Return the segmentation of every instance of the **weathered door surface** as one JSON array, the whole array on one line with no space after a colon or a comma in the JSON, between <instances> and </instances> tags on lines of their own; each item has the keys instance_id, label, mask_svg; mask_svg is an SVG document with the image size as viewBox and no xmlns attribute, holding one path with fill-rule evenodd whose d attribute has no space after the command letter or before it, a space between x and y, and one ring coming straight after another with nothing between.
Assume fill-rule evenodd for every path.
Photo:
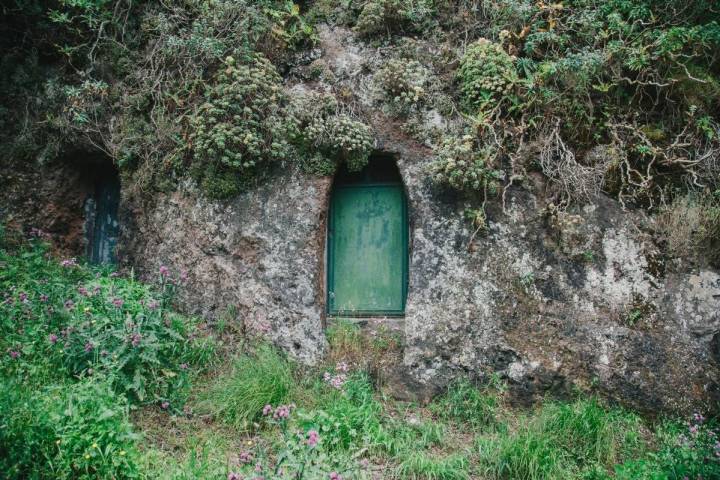
<instances>
[{"instance_id":1,"label":"weathered door surface","mask_svg":"<svg viewBox=\"0 0 720 480\"><path fill-rule=\"evenodd\" d=\"M118 215L118 210L120 195L120 184L117 176L110 175L106 178L99 179L96 185L95 195L89 199L86 205L87 252L88 260L94 264L112 263L116 261L116 250L119 232Z\"/></svg>"},{"instance_id":2,"label":"weathered door surface","mask_svg":"<svg viewBox=\"0 0 720 480\"><path fill-rule=\"evenodd\" d=\"M404 313L407 283L408 237L406 203L402 185L397 183L358 184L336 185L332 196L328 233L328 313L335 315L400 315Z\"/></svg>"}]
</instances>

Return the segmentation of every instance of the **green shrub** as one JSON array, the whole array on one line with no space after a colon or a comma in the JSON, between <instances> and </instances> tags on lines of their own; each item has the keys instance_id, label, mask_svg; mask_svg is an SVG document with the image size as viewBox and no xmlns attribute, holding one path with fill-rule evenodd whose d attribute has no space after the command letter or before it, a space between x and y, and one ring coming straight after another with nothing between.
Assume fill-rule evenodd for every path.
<instances>
[{"instance_id":1,"label":"green shrub","mask_svg":"<svg viewBox=\"0 0 720 480\"><path fill-rule=\"evenodd\" d=\"M655 438L658 444L656 450L641 457L628 460L615 467L615 477L619 480L630 480L639 478L656 479L692 479L696 478L707 479L720 478L720 444L718 440L719 430L714 422L709 423L699 414L694 414L688 423L682 423L678 421L663 421L658 427Z\"/></svg>"},{"instance_id":2,"label":"green shrub","mask_svg":"<svg viewBox=\"0 0 720 480\"><path fill-rule=\"evenodd\" d=\"M375 80L386 101L390 103L391 111L399 113L405 113L423 102L427 94L426 89L429 73L418 61L406 59L391 59L385 63L375 76Z\"/></svg>"},{"instance_id":3,"label":"green shrub","mask_svg":"<svg viewBox=\"0 0 720 480\"><path fill-rule=\"evenodd\" d=\"M464 104L468 110L482 110L499 102L506 96L510 94L518 82L518 76L516 71L513 57L506 53L501 46L482 38L468 47L461 60L458 76Z\"/></svg>"},{"instance_id":4,"label":"green shrub","mask_svg":"<svg viewBox=\"0 0 720 480\"><path fill-rule=\"evenodd\" d=\"M357 19L354 29L363 36L371 36L401 30L421 30L429 24L435 12L434 0L367 0L364 4Z\"/></svg>"},{"instance_id":5,"label":"green shrub","mask_svg":"<svg viewBox=\"0 0 720 480\"><path fill-rule=\"evenodd\" d=\"M207 87L205 94L206 100L193 116L191 140L193 151L193 169L200 179L204 179L206 169L213 168L213 177L223 184L217 188L205 182L205 191L211 195L232 195L231 180L235 176L236 191L240 190L242 182L256 175L258 171L270 163L285 159L289 152L288 137L291 133L285 117L286 98L282 89L281 79L272 63L260 54L256 54L247 60L239 63L231 55L226 58L223 66L216 75L213 83Z\"/></svg>"},{"instance_id":6,"label":"green shrub","mask_svg":"<svg viewBox=\"0 0 720 480\"><path fill-rule=\"evenodd\" d=\"M292 365L274 348L264 344L258 348L255 354L243 354L234 360L230 371L218 377L207 391L203 392L201 408L209 410L216 418L237 428L247 429L260 417L263 407L268 404L275 405L285 402L289 398L293 386Z\"/></svg>"},{"instance_id":7,"label":"green shrub","mask_svg":"<svg viewBox=\"0 0 720 480\"><path fill-rule=\"evenodd\" d=\"M461 191L474 191L494 193L497 187L497 182L500 176L499 172L493 169L491 165L495 155L489 147L478 148L475 139L471 136L467 135L461 138L452 137L446 138L436 151L436 160L431 164L430 173L434 182Z\"/></svg>"},{"instance_id":8,"label":"green shrub","mask_svg":"<svg viewBox=\"0 0 720 480\"><path fill-rule=\"evenodd\" d=\"M351 171L359 171L366 165L374 144L373 136L369 126L346 113L342 113L336 98L332 95L324 94L309 94L294 98L292 108L293 114L304 148L305 154L313 159L310 161L316 165L322 165L320 173L330 171L329 165L339 162L345 162Z\"/></svg>"},{"instance_id":9,"label":"green shrub","mask_svg":"<svg viewBox=\"0 0 720 480\"><path fill-rule=\"evenodd\" d=\"M74 259L67 259L60 263L48 255L47 246L37 243L32 247L13 251L0 248L0 263L5 265L0 274L0 288L6 296L0 307L0 350L17 352L17 361L0 363L0 374L62 381L66 378L99 374L107 375L118 391L127 394L130 400L143 403L169 401L174 409L182 406L188 387L187 360L185 356L192 342L188 337L194 327L189 320L173 313L169 308L175 285L164 275L160 275L160 287L155 289L129 278L118 276L107 269L98 269L77 264Z\"/></svg>"},{"instance_id":10,"label":"green shrub","mask_svg":"<svg viewBox=\"0 0 720 480\"><path fill-rule=\"evenodd\" d=\"M374 444L380 430L380 421L381 405L373 398L373 389L369 379L366 374L354 373L344 383L341 390L334 390L323 396L323 402L310 411L298 411L298 422L305 430L315 429L323 436L325 448L329 450L345 450Z\"/></svg>"},{"instance_id":11,"label":"green shrub","mask_svg":"<svg viewBox=\"0 0 720 480\"><path fill-rule=\"evenodd\" d=\"M57 479L138 478L136 439L129 422L127 401L122 396L115 393L110 382L104 379L87 380L72 384L59 384L35 389L8 379L2 379L0 386L0 453L0 466L6 478L52 478Z\"/></svg>"}]
</instances>

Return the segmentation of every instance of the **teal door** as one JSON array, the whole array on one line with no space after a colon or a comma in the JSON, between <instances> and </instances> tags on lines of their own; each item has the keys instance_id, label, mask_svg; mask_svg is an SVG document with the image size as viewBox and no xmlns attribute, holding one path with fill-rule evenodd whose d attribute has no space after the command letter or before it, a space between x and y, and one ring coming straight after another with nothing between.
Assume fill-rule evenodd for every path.
<instances>
[{"instance_id":1,"label":"teal door","mask_svg":"<svg viewBox=\"0 0 720 480\"><path fill-rule=\"evenodd\" d=\"M353 183L335 186L331 202L328 230L328 313L332 315L366 316L371 315L404 315L407 284L408 254L408 234L406 201L402 185L394 182L378 183Z\"/></svg>"}]
</instances>

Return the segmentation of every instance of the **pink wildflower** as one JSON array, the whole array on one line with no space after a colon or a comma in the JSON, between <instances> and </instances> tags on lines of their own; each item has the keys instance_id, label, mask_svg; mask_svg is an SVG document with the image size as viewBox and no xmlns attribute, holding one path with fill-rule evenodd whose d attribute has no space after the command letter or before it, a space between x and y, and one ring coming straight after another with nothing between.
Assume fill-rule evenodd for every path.
<instances>
[{"instance_id":1,"label":"pink wildflower","mask_svg":"<svg viewBox=\"0 0 720 480\"><path fill-rule=\"evenodd\" d=\"M240 463L245 464L250 464L253 460L253 456L252 452L247 451L243 451L239 454L238 458Z\"/></svg>"},{"instance_id":2,"label":"pink wildflower","mask_svg":"<svg viewBox=\"0 0 720 480\"><path fill-rule=\"evenodd\" d=\"M49 335L49 342L54 345L55 344L56 344L58 340L58 336L54 333Z\"/></svg>"},{"instance_id":3,"label":"pink wildflower","mask_svg":"<svg viewBox=\"0 0 720 480\"><path fill-rule=\"evenodd\" d=\"M273 412L273 408L272 407L270 404L266 404L263 408L262 413L263 416L266 416L272 413Z\"/></svg>"},{"instance_id":4,"label":"pink wildflower","mask_svg":"<svg viewBox=\"0 0 720 480\"><path fill-rule=\"evenodd\" d=\"M183 370L187 370L189 367L188 363L181 363L179 366L180 369Z\"/></svg>"},{"instance_id":5,"label":"pink wildflower","mask_svg":"<svg viewBox=\"0 0 720 480\"><path fill-rule=\"evenodd\" d=\"M11 351L10 350L9 355L11 358L12 359L16 359L20 357L20 352L18 351Z\"/></svg>"},{"instance_id":6,"label":"pink wildflower","mask_svg":"<svg viewBox=\"0 0 720 480\"><path fill-rule=\"evenodd\" d=\"M158 302L155 300L151 300L147 305L150 310L155 310L158 306Z\"/></svg>"},{"instance_id":7,"label":"pink wildflower","mask_svg":"<svg viewBox=\"0 0 720 480\"><path fill-rule=\"evenodd\" d=\"M74 307L74 302L70 299L69 299L64 302L64 305L67 310L72 310Z\"/></svg>"},{"instance_id":8,"label":"pink wildflower","mask_svg":"<svg viewBox=\"0 0 720 480\"><path fill-rule=\"evenodd\" d=\"M169 403L168 401L163 401L160 406L163 410L167 410L168 409L170 404Z\"/></svg>"},{"instance_id":9,"label":"pink wildflower","mask_svg":"<svg viewBox=\"0 0 720 480\"><path fill-rule=\"evenodd\" d=\"M337 364L335 369L337 372L346 373L349 371L349 366L346 362L342 361L344 362L340 362Z\"/></svg>"},{"instance_id":10,"label":"pink wildflower","mask_svg":"<svg viewBox=\"0 0 720 480\"><path fill-rule=\"evenodd\" d=\"M39 298L42 303L46 303L49 299L49 297L47 295L43 294L41 294Z\"/></svg>"},{"instance_id":11,"label":"pink wildflower","mask_svg":"<svg viewBox=\"0 0 720 480\"><path fill-rule=\"evenodd\" d=\"M231 472L228 474L228 480L242 480L242 478L239 473Z\"/></svg>"},{"instance_id":12,"label":"pink wildflower","mask_svg":"<svg viewBox=\"0 0 720 480\"><path fill-rule=\"evenodd\" d=\"M94 346L92 342L88 341L85 345L84 347L84 351L87 353L91 352L94 348Z\"/></svg>"},{"instance_id":13,"label":"pink wildflower","mask_svg":"<svg viewBox=\"0 0 720 480\"><path fill-rule=\"evenodd\" d=\"M81 295L85 296L89 296L89 292L88 291L85 287L81 286L79 288L78 286L78 291Z\"/></svg>"},{"instance_id":14,"label":"pink wildflower","mask_svg":"<svg viewBox=\"0 0 720 480\"><path fill-rule=\"evenodd\" d=\"M318 432L314 430L310 430L308 433L307 445L311 448L313 448L318 444L319 440L319 436Z\"/></svg>"},{"instance_id":15,"label":"pink wildflower","mask_svg":"<svg viewBox=\"0 0 720 480\"><path fill-rule=\"evenodd\" d=\"M18 296L20 301L24 303L27 302L28 296L29 295L25 292L20 292Z\"/></svg>"},{"instance_id":16,"label":"pink wildflower","mask_svg":"<svg viewBox=\"0 0 720 480\"><path fill-rule=\"evenodd\" d=\"M168 277L169 275L169 268L163 265L159 267L159 272L162 277Z\"/></svg>"},{"instance_id":17,"label":"pink wildflower","mask_svg":"<svg viewBox=\"0 0 720 480\"><path fill-rule=\"evenodd\" d=\"M140 343L142 338L142 335L138 333L134 333L130 336L131 344L133 347L137 347Z\"/></svg>"},{"instance_id":18,"label":"pink wildflower","mask_svg":"<svg viewBox=\"0 0 720 480\"><path fill-rule=\"evenodd\" d=\"M121 308L124 302L123 300L119 298L116 298L112 300L112 304L117 308Z\"/></svg>"},{"instance_id":19,"label":"pink wildflower","mask_svg":"<svg viewBox=\"0 0 720 480\"><path fill-rule=\"evenodd\" d=\"M342 476L336 472L335 473L334 471L329 474L329 479L332 480L342 480Z\"/></svg>"},{"instance_id":20,"label":"pink wildflower","mask_svg":"<svg viewBox=\"0 0 720 480\"><path fill-rule=\"evenodd\" d=\"M70 259L65 259L61 262L61 266L67 268L77 266L77 262L76 258L68 258Z\"/></svg>"}]
</instances>

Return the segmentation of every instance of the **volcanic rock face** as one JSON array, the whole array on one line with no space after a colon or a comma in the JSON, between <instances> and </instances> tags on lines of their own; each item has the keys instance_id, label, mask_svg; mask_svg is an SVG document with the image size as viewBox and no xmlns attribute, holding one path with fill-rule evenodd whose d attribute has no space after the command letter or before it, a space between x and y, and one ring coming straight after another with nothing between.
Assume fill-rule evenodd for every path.
<instances>
[{"instance_id":1,"label":"volcanic rock face","mask_svg":"<svg viewBox=\"0 0 720 480\"><path fill-rule=\"evenodd\" d=\"M333 73L334 88L355 91L375 132L378 150L395 156L408 195L410 219L410 265L402 363L388 375L399 395L425 399L461 375L481 379L495 373L508 380L512 398L525 404L547 393L568 394L579 387L649 412L716 407L720 337L720 275L667 258L653 236L653 222L641 213L625 211L616 201L603 197L588 205L562 212L544 195L544 179L535 176L487 205L488 229L476 237L463 212L478 205L433 186L426 171L433 160L430 150L373 107L368 89L379 53L361 45L348 30L320 30L320 61ZM187 282L180 291L181 306L188 312L239 323L244 329L260 331L298 360L310 364L320 361L325 353L325 224L332 180L303 174L294 167L278 168L271 180L227 202L214 203L204 199L191 184L182 185L175 193L140 197L125 190L121 206L121 262L147 278L153 278L161 265L187 273ZM38 181L32 204L51 206L64 203L57 197L65 195L73 212L82 208L71 201L73 188L53 189L58 180L52 175ZM320 81L290 80L288 91L328 91L331 86ZM28 225L43 226L44 214L15 212ZM11 204L23 182L15 179L1 199ZM65 242L67 250L76 249L73 226ZM432 111L427 123L440 126L445 120Z\"/></svg>"}]
</instances>

